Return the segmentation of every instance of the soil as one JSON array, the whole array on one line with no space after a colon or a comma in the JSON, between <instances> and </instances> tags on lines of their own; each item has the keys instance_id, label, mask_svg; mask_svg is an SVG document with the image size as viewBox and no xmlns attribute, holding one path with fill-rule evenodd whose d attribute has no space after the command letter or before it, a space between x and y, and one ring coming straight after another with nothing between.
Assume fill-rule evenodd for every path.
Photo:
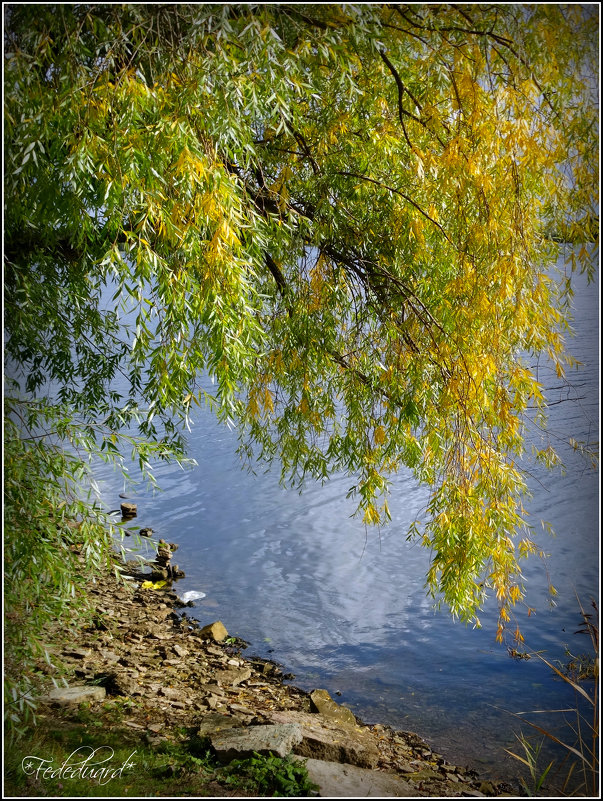
<instances>
[{"instance_id":1,"label":"soil","mask_svg":"<svg viewBox=\"0 0 603 801\"><path fill-rule=\"evenodd\" d=\"M94 579L88 590L95 611L89 623L79 630L77 641L66 641L58 626L48 633L53 664L39 663L49 679L62 676L69 685L92 685L105 687L106 702L92 702L89 713L101 715L109 699L121 700L119 725L139 735L144 744L155 747L172 738L174 731L194 730L211 739L212 727L222 729L231 725L246 727L274 722L275 713L302 712L322 718L308 693L286 682L292 680L276 662L242 654L247 644L229 636L223 626L203 626L188 616L185 605L166 581L161 588L148 587L150 577L140 573L138 564L120 565L125 572L120 578L108 572ZM520 794L519 787L493 783L472 769L449 764L443 756L434 752L426 741L414 733L397 731L383 725L366 725L356 717L353 729L364 738L370 738L378 754L373 770L397 775L415 787L417 795L432 797L451 796L495 796ZM333 713L329 725L338 725L338 710L348 712L330 699ZM232 795L232 790L217 784L210 789L215 796ZM41 707L41 719L53 715L52 706Z\"/></svg>"}]
</instances>

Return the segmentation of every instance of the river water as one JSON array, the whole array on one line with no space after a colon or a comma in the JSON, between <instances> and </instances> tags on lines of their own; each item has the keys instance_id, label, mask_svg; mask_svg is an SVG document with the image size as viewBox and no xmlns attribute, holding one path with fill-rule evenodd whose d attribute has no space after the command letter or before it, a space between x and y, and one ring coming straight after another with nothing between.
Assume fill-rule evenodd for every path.
<instances>
[{"instance_id":1,"label":"river water","mask_svg":"<svg viewBox=\"0 0 603 801\"><path fill-rule=\"evenodd\" d=\"M518 764L503 752L517 745L514 735L522 725L511 713L574 708L574 692L538 659L512 660L505 646L495 643L496 605L491 601L481 615L481 630L453 622L446 610L435 612L423 589L430 553L404 539L409 524L423 513L428 493L405 474L397 476L390 501L393 523L381 531L369 529L351 515L354 503L345 499L350 479L337 476L325 486L311 485L301 494L279 488L277 472L252 474L242 470L236 453L237 433L217 424L208 409L199 411L189 437L190 454L199 464L190 472L164 465L155 470L162 492L137 491L138 525L152 527L158 535L180 544L176 562L187 572L177 591L200 590L207 595L186 612L204 624L220 618L231 633L251 643L247 653L275 659L295 675L294 684L305 689L323 687L367 722L379 722L419 733L452 762L471 765L501 779L518 774ZM539 379L553 388L549 430L566 464L566 473L537 470L532 481L533 499L528 506L536 539L549 555L545 562L531 557L524 572L532 615L519 608L516 614L529 650L543 651L548 659L566 661L565 648L576 654L588 650L588 638L574 633L580 622L576 592L586 606L599 592L598 475L583 458L554 437L598 441L598 287L578 277L575 299L576 333L569 350L585 364L569 376L574 389L568 389L543 366ZM124 480L104 467L97 473L106 509L116 508ZM539 713L529 718L565 736L563 717L573 720L571 713ZM543 516L556 530L554 539L539 524ZM547 589L549 580L559 591L552 606Z\"/></svg>"}]
</instances>

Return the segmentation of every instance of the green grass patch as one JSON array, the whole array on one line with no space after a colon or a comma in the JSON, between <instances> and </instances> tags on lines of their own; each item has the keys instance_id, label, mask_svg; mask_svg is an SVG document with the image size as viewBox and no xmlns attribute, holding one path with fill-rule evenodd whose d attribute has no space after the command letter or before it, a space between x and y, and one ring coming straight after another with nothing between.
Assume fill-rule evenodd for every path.
<instances>
[{"instance_id":1,"label":"green grass patch","mask_svg":"<svg viewBox=\"0 0 603 801\"><path fill-rule=\"evenodd\" d=\"M28 729L24 737L12 742L5 740L5 797L138 797L153 796L176 797L262 796L303 797L316 795L318 788L309 781L305 763L290 758L257 755L222 766L208 746L208 740L197 736L195 729L173 728L166 738L153 742L148 732L120 725L123 710L113 703L104 705L101 714L93 715L85 704L78 711L58 712L51 719L39 719L37 727Z\"/></svg>"}]
</instances>

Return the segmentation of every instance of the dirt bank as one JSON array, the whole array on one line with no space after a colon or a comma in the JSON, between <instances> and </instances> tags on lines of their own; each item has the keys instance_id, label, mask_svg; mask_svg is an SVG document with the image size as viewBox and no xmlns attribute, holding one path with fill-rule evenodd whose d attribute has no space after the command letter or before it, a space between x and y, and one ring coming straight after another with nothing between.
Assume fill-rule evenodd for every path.
<instances>
[{"instance_id":1,"label":"dirt bank","mask_svg":"<svg viewBox=\"0 0 603 801\"><path fill-rule=\"evenodd\" d=\"M141 747L160 750L184 734L193 732L221 764L258 753L293 753L308 759L310 779L320 787L321 796L476 796L517 794L517 788L497 785L468 768L451 765L416 734L396 731L381 725L366 725L344 707L335 703L326 692L308 693L283 682L288 679L277 664L245 655L244 643L230 636L216 618L204 626L188 616L185 605L168 584L160 588L149 587L149 578L129 565L125 579L107 573L90 584L90 595L96 610L89 625L80 630L77 641L66 641L57 626L49 635L53 665L40 665L49 677L63 677L72 694L49 691L40 708L42 727L53 720L82 720L82 709L86 710L88 726L95 718L105 727L127 733L131 742ZM212 781L199 794L217 796L234 794L229 786ZM166 795L192 795L192 784L183 784L179 793L172 782ZM34 789L43 789L38 773ZM109 714L119 707L119 720ZM79 686L84 695L72 695Z\"/></svg>"}]
</instances>

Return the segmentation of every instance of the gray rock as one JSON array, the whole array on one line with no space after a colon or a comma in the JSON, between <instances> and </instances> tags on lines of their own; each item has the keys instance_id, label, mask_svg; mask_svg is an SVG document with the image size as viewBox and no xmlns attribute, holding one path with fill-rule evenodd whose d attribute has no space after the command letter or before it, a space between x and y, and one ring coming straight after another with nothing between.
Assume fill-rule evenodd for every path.
<instances>
[{"instance_id":1,"label":"gray rock","mask_svg":"<svg viewBox=\"0 0 603 801\"><path fill-rule=\"evenodd\" d=\"M106 680L106 685L108 690L111 695L130 696L134 694L142 694L143 692L142 688L133 677L123 673L116 673L108 676Z\"/></svg>"},{"instance_id":2,"label":"gray rock","mask_svg":"<svg viewBox=\"0 0 603 801\"><path fill-rule=\"evenodd\" d=\"M99 654L103 660L110 662L117 662L120 660L121 656L113 651L106 649L100 649Z\"/></svg>"},{"instance_id":3,"label":"gray rock","mask_svg":"<svg viewBox=\"0 0 603 801\"><path fill-rule=\"evenodd\" d=\"M251 670L243 668L244 669L233 669L216 671L214 678L219 684L224 685L236 686L251 677Z\"/></svg>"},{"instance_id":4,"label":"gray rock","mask_svg":"<svg viewBox=\"0 0 603 801\"><path fill-rule=\"evenodd\" d=\"M81 659L84 660L88 658L92 655L92 649L67 648L63 653L67 656L77 659Z\"/></svg>"},{"instance_id":5,"label":"gray rock","mask_svg":"<svg viewBox=\"0 0 603 801\"><path fill-rule=\"evenodd\" d=\"M311 706L312 711L317 712L327 718L343 724L352 726L356 725L355 715L348 709L339 705L332 699L327 691L323 689L317 689L310 694Z\"/></svg>"},{"instance_id":6,"label":"gray rock","mask_svg":"<svg viewBox=\"0 0 603 801\"><path fill-rule=\"evenodd\" d=\"M406 774L408 778L412 778L412 780L417 782L434 781L445 781L446 777L437 771L425 765L421 770Z\"/></svg>"},{"instance_id":7,"label":"gray rock","mask_svg":"<svg viewBox=\"0 0 603 801\"><path fill-rule=\"evenodd\" d=\"M134 503L128 502L124 502L120 504L121 513L124 518L133 517L137 515L137 505Z\"/></svg>"},{"instance_id":8,"label":"gray rock","mask_svg":"<svg viewBox=\"0 0 603 801\"><path fill-rule=\"evenodd\" d=\"M211 743L220 761L225 764L235 759L243 759L252 756L254 752L264 755L274 754L284 757L292 751L294 747L302 742L302 734L299 726L295 724L279 724L275 725L262 725L243 728L233 728L216 734L211 737Z\"/></svg>"},{"instance_id":9,"label":"gray rock","mask_svg":"<svg viewBox=\"0 0 603 801\"><path fill-rule=\"evenodd\" d=\"M211 712L203 717L197 733L200 738L212 734L216 734L227 729L236 728L240 728L241 721L234 716Z\"/></svg>"},{"instance_id":10,"label":"gray rock","mask_svg":"<svg viewBox=\"0 0 603 801\"><path fill-rule=\"evenodd\" d=\"M229 703L228 708L231 712L245 716L248 718L252 718L255 716L255 712L250 708L240 704L234 703Z\"/></svg>"},{"instance_id":11,"label":"gray rock","mask_svg":"<svg viewBox=\"0 0 603 801\"><path fill-rule=\"evenodd\" d=\"M394 774L364 769L348 764L341 764L313 759L307 759L306 764L310 781L320 786L320 797L340 797L355 798L374 797L378 798L391 797L416 797L424 795L415 786Z\"/></svg>"},{"instance_id":12,"label":"gray rock","mask_svg":"<svg viewBox=\"0 0 603 801\"><path fill-rule=\"evenodd\" d=\"M171 700L177 701L186 702L187 699L182 691L174 688L168 687L161 687L158 693Z\"/></svg>"},{"instance_id":13,"label":"gray rock","mask_svg":"<svg viewBox=\"0 0 603 801\"><path fill-rule=\"evenodd\" d=\"M289 710L276 710L265 715L274 723L296 724L300 727L303 739L301 743L295 746L294 753L303 756L316 759L341 763L346 763L365 768L372 768L376 766L379 756L373 737L359 726L339 725L315 714Z\"/></svg>"},{"instance_id":14,"label":"gray rock","mask_svg":"<svg viewBox=\"0 0 603 801\"><path fill-rule=\"evenodd\" d=\"M75 685L70 687L56 688L50 691L48 695L40 698L40 702L56 705L77 705L84 702L101 701L106 697L106 691L104 687L87 685Z\"/></svg>"}]
</instances>

